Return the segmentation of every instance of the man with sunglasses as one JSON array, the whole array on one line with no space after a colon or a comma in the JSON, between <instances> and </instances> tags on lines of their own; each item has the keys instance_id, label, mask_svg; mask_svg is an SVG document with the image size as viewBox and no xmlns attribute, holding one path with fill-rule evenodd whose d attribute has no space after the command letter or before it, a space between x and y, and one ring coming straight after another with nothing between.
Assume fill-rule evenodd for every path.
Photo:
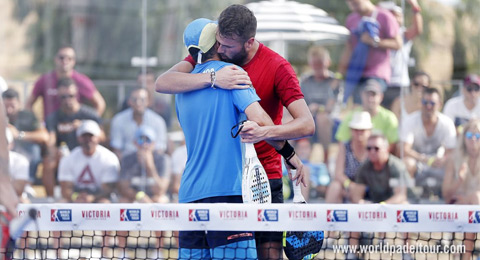
<instances>
[{"instance_id":1,"label":"man with sunglasses","mask_svg":"<svg viewBox=\"0 0 480 260\"><path fill-rule=\"evenodd\" d=\"M464 80L464 85L462 89L462 96L454 97L447 101L444 108L443 113L447 116L454 121L455 125L457 128L463 124L467 123L471 118L480 118L480 77L474 74L467 76Z\"/></svg>"},{"instance_id":2,"label":"man with sunglasses","mask_svg":"<svg viewBox=\"0 0 480 260\"><path fill-rule=\"evenodd\" d=\"M407 203L407 189L411 186L411 182L404 164L400 159L389 153L389 145L387 139L381 134L374 133L368 138L367 145L367 160L361 165L357 171L355 179L356 185L351 189L352 202L357 203L376 203L399 204ZM363 198L368 194L368 201Z\"/></svg>"},{"instance_id":3,"label":"man with sunglasses","mask_svg":"<svg viewBox=\"0 0 480 260\"><path fill-rule=\"evenodd\" d=\"M74 81L69 78L61 78L57 84L57 91L60 102L60 106L58 110L50 114L46 120L46 125L49 135L47 143L47 154L43 161L43 170L42 181L48 197L53 196L53 191L55 183L54 178L55 169L62 155L58 149L63 142L68 146L70 151L79 145L76 134L77 128L81 125L82 121L89 119L101 124L102 121L94 109L80 103L76 98L78 93L78 89ZM103 131L99 135L100 142L106 139Z\"/></svg>"},{"instance_id":4,"label":"man with sunglasses","mask_svg":"<svg viewBox=\"0 0 480 260\"><path fill-rule=\"evenodd\" d=\"M441 104L441 96L438 88L425 88L422 95L422 109L413 113L406 118L402 127L400 135L400 139L404 148L405 163L410 174L415 177L417 187L422 186L429 189L433 189L433 193L439 195L444 173L444 167L447 159L453 151L456 145L456 131L453 121L439 111Z\"/></svg>"},{"instance_id":5,"label":"man with sunglasses","mask_svg":"<svg viewBox=\"0 0 480 260\"><path fill-rule=\"evenodd\" d=\"M55 57L55 69L52 71L41 76L36 82L27 102L26 108L32 110L33 105L39 97L43 98L44 121L52 113L60 107L60 102L59 97L56 87L60 78L70 78L74 81L78 88L78 93L76 97L80 102L90 104L100 117L103 113L106 105L104 99L91 80L88 76L78 72L74 69L76 61L75 51L72 46L66 45L62 45L58 50Z\"/></svg>"}]
</instances>

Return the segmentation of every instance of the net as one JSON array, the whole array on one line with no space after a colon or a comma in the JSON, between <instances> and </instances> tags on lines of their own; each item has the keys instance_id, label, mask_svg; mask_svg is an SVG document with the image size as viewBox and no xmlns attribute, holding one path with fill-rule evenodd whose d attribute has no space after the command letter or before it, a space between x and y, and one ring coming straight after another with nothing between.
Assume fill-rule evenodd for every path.
<instances>
[{"instance_id":1,"label":"net","mask_svg":"<svg viewBox=\"0 0 480 260\"><path fill-rule=\"evenodd\" d=\"M325 230L323 247L315 259L477 259L480 255L480 241L476 233L480 232L480 210L478 206L434 205L384 205L376 204L364 205L342 204L271 204L267 205L237 204L37 204L19 206L19 216L24 215L32 205L37 209L37 225L31 223L27 225L25 234L17 240L12 259L178 259L178 231L198 231L202 234L213 234L217 231L306 231ZM300 243L308 242L301 239Z\"/></svg>"}]
</instances>

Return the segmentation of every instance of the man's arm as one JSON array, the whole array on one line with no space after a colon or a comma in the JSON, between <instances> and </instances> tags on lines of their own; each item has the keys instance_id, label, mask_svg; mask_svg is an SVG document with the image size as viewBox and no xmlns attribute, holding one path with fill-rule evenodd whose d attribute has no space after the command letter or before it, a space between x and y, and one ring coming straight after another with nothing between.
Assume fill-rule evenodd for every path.
<instances>
[{"instance_id":1,"label":"man's arm","mask_svg":"<svg viewBox=\"0 0 480 260\"><path fill-rule=\"evenodd\" d=\"M90 101L92 106L96 111L98 114L98 116L102 116L103 112L104 113L106 105L105 101L103 97L97 89L93 94L92 98L88 101Z\"/></svg>"},{"instance_id":2,"label":"man's arm","mask_svg":"<svg viewBox=\"0 0 480 260\"><path fill-rule=\"evenodd\" d=\"M74 186L73 182L67 181L61 181L60 184L62 197L65 201L70 202L72 201L72 197Z\"/></svg>"},{"instance_id":3,"label":"man's arm","mask_svg":"<svg viewBox=\"0 0 480 260\"><path fill-rule=\"evenodd\" d=\"M366 185L357 183L356 185L352 185L352 186L350 189L350 193L351 199L353 203L363 203L364 200L363 199L365 195L366 187Z\"/></svg>"},{"instance_id":4,"label":"man's arm","mask_svg":"<svg viewBox=\"0 0 480 260\"><path fill-rule=\"evenodd\" d=\"M10 179L9 170L9 155L8 146L6 138L6 134L7 118L5 112L5 107L3 103L3 99L0 98L0 205L3 205L12 216L16 216L16 208L19 202L18 198Z\"/></svg>"},{"instance_id":5,"label":"man's arm","mask_svg":"<svg viewBox=\"0 0 480 260\"><path fill-rule=\"evenodd\" d=\"M293 120L285 124L279 125L264 124L260 127L259 125L252 124L244 127L241 133L242 141L245 142L254 143L265 140L267 142L275 140L285 140L296 139L313 135L315 131L315 127L312 115L304 99L298 99L290 104L287 108L293 119Z\"/></svg>"},{"instance_id":6,"label":"man's arm","mask_svg":"<svg viewBox=\"0 0 480 260\"><path fill-rule=\"evenodd\" d=\"M49 137L49 135L45 127L40 127L37 129L33 131L24 131L21 133L22 131L18 131L18 130L15 126L11 125L8 126L11 131L14 138L15 139L19 139L36 143L42 145L43 145L47 144Z\"/></svg>"},{"instance_id":7,"label":"man's arm","mask_svg":"<svg viewBox=\"0 0 480 260\"><path fill-rule=\"evenodd\" d=\"M395 187L394 190L394 194L390 198L385 201L384 202L388 204L402 204L407 203L407 187Z\"/></svg>"},{"instance_id":8,"label":"man's arm","mask_svg":"<svg viewBox=\"0 0 480 260\"><path fill-rule=\"evenodd\" d=\"M254 102L248 106L245 110L247 117L251 121L244 123L243 129L246 129L247 134L250 130L249 129L259 129L261 125L266 127L270 126L274 126L274 124L270 117L263 109L258 102ZM297 170L296 176L292 176L290 170L288 172L290 179L297 180L296 184L303 183L305 188L307 184L305 178L305 169L303 166L303 164L296 154L289 161ZM271 140L265 139L266 142L272 146L277 150L281 150L285 146L286 142L283 140ZM242 130L241 134L240 132L242 142L257 143L248 141L243 137L244 130Z\"/></svg>"},{"instance_id":9,"label":"man's arm","mask_svg":"<svg viewBox=\"0 0 480 260\"><path fill-rule=\"evenodd\" d=\"M423 19L421 14L419 5L417 1L418 0L408 0L412 8L413 13L412 18L412 23L405 33L405 37L407 40L411 40L417 36L423 33Z\"/></svg>"},{"instance_id":10,"label":"man's arm","mask_svg":"<svg viewBox=\"0 0 480 260\"><path fill-rule=\"evenodd\" d=\"M381 39L378 43L366 32L362 34L361 39L362 42L374 48L380 48L387 49L398 50L403 46L401 36L400 34L396 36L393 38L385 38Z\"/></svg>"},{"instance_id":11,"label":"man's arm","mask_svg":"<svg viewBox=\"0 0 480 260\"><path fill-rule=\"evenodd\" d=\"M347 42L342 53L341 57L339 61L338 69L339 73L340 73L345 77L348 67L351 57L353 50L353 48L349 41Z\"/></svg>"},{"instance_id":12,"label":"man's arm","mask_svg":"<svg viewBox=\"0 0 480 260\"><path fill-rule=\"evenodd\" d=\"M167 71L160 75L157 79L155 84L157 92L171 94L183 93L212 86L212 79L210 74L206 73L190 74L193 69L193 65L189 62L185 61L181 61ZM236 66L233 65L227 66L216 72L215 86L225 89L244 89L249 87L251 83L247 73Z\"/></svg>"}]
</instances>

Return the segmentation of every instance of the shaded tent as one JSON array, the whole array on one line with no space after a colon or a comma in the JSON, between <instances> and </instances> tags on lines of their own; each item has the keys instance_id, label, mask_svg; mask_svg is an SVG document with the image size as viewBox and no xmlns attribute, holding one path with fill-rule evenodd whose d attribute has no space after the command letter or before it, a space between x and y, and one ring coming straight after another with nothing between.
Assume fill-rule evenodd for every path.
<instances>
[{"instance_id":1,"label":"shaded tent","mask_svg":"<svg viewBox=\"0 0 480 260\"><path fill-rule=\"evenodd\" d=\"M254 2L246 5L255 15L257 19L257 33L256 38L261 41L270 43L271 47L284 57L287 58L287 42L315 42L319 44L325 44L342 43L348 38L349 34L348 29L338 23L336 19L330 16L323 10L312 5L300 3L293 1L275 0L269 1Z\"/></svg>"}]
</instances>

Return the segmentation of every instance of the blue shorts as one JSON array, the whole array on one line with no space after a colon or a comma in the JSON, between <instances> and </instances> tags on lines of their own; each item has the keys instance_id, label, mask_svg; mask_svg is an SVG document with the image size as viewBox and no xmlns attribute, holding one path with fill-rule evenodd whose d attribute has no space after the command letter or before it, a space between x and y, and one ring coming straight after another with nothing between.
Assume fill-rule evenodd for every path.
<instances>
[{"instance_id":1,"label":"blue shorts","mask_svg":"<svg viewBox=\"0 0 480 260\"><path fill-rule=\"evenodd\" d=\"M257 259L256 247L253 232L245 231L179 231L179 259ZM190 203L243 203L241 196L222 196L220 197L212 197L199 200Z\"/></svg>"}]
</instances>

